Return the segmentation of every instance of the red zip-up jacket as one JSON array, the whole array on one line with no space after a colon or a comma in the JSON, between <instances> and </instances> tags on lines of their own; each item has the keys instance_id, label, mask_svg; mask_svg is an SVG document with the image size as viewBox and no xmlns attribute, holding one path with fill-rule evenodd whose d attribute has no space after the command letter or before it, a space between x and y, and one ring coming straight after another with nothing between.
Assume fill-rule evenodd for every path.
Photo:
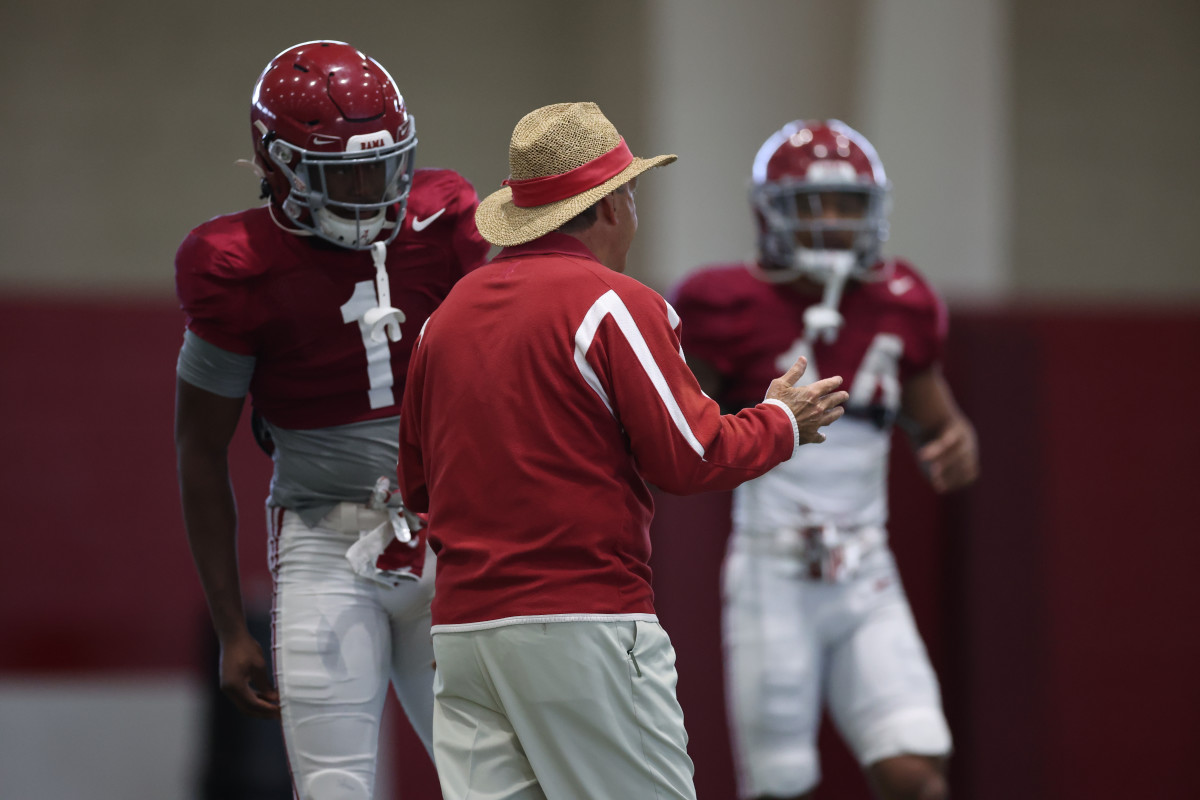
<instances>
[{"instance_id":1,"label":"red zip-up jacket","mask_svg":"<svg viewBox=\"0 0 1200 800\"><path fill-rule=\"evenodd\" d=\"M503 250L491 263L464 277L430 318L413 355L401 415L399 477L404 499L412 510L430 513L430 540L438 557L433 619L435 631L563 619L654 619L649 530L654 505L646 482L676 494L729 489L791 457L799 441L794 419L784 404L773 400L725 417L703 392L681 356L678 316L660 295L633 279L605 268L575 237L551 233L531 243Z\"/></svg>"}]
</instances>

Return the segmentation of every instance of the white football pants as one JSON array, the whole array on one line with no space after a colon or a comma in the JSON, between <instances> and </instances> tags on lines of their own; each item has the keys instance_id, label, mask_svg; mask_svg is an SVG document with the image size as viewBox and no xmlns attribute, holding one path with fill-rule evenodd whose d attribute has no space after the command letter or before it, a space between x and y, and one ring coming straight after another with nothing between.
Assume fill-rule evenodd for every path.
<instances>
[{"instance_id":1,"label":"white football pants","mask_svg":"<svg viewBox=\"0 0 1200 800\"><path fill-rule=\"evenodd\" d=\"M427 752L431 753L433 702L433 655L430 631L430 612L435 566L433 552L428 553L422 578L391 589L354 573L344 553L358 538L358 532L338 531L319 524L311 529L291 511L269 509L275 568L275 596L273 614L274 665L281 702L283 733L298 800L370 800L373 796L380 725L389 681Z\"/></svg>"},{"instance_id":2,"label":"white football pants","mask_svg":"<svg viewBox=\"0 0 1200 800\"><path fill-rule=\"evenodd\" d=\"M863 767L899 754L946 755L951 749L951 736L941 708L939 685L914 622L891 552L883 546L865 556L858 572L846 582L833 583L807 579L800 561L755 551L735 535L723 568L723 627L729 719L738 771L739 797L802 795L820 781L817 739L822 709L826 706L844 739Z\"/></svg>"}]
</instances>

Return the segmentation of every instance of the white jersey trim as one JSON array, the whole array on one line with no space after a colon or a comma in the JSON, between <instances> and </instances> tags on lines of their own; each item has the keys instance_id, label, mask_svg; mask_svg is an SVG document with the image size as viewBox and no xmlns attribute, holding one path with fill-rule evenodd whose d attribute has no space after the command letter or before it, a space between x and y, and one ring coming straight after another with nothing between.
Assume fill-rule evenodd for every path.
<instances>
[{"instance_id":1,"label":"white jersey trim","mask_svg":"<svg viewBox=\"0 0 1200 800\"><path fill-rule=\"evenodd\" d=\"M478 631L519 624L552 623L602 622L641 621L658 623L657 614L636 613L618 614L568 613L564 614L530 615L518 616L468 623L440 624L431 626L431 633L445 633Z\"/></svg>"},{"instance_id":2,"label":"white jersey trim","mask_svg":"<svg viewBox=\"0 0 1200 800\"><path fill-rule=\"evenodd\" d=\"M610 314L634 352L639 362L669 413L677 429L700 458L704 458L705 450L692 431L665 378L658 366L634 319L616 292L610 290L597 299L585 316L575 335L575 362L584 380L591 386L614 417L612 405L591 365L587 362L586 355L604 318Z\"/></svg>"}]
</instances>

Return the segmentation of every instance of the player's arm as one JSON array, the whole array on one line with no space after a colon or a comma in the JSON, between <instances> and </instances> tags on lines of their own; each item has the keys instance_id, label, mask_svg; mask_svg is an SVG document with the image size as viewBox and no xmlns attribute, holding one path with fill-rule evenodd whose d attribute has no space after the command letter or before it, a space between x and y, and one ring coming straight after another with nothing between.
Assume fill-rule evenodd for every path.
<instances>
[{"instance_id":1,"label":"player's arm","mask_svg":"<svg viewBox=\"0 0 1200 800\"><path fill-rule=\"evenodd\" d=\"M413 350L401 408L397 478L401 494L407 509L419 514L427 514L431 509L423 455L421 430L422 420L422 401L425 377L425 354L422 335Z\"/></svg>"},{"instance_id":2,"label":"player's arm","mask_svg":"<svg viewBox=\"0 0 1200 800\"><path fill-rule=\"evenodd\" d=\"M916 456L936 491L945 492L964 487L975 481L980 471L977 439L973 426L959 408L938 366L935 365L907 379L902 394L902 414L912 429L918 445Z\"/></svg>"},{"instance_id":3,"label":"player's arm","mask_svg":"<svg viewBox=\"0 0 1200 800\"><path fill-rule=\"evenodd\" d=\"M719 371L710 362L688 354L686 362L696 378L702 391L711 398L720 402L723 386L723 378Z\"/></svg>"},{"instance_id":4,"label":"player's arm","mask_svg":"<svg viewBox=\"0 0 1200 800\"><path fill-rule=\"evenodd\" d=\"M182 507L187 536L221 648L220 665L220 686L243 713L266 718L279 717L278 694L272 687L263 652L246 625L239 579L236 540L237 518L235 502L228 469L228 447L240 418L244 397L225 397L199 388L182 379L177 379L176 396L175 438Z\"/></svg>"}]
</instances>

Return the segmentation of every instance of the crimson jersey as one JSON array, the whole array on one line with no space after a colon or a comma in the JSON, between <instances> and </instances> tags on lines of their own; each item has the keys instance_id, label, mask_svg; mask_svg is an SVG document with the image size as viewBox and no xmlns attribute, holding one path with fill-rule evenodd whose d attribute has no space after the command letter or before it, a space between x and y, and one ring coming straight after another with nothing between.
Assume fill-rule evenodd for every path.
<instances>
[{"instance_id":1,"label":"crimson jersey","mask_svg":"<svg viewBox=\"0 0 1200 800\"><path fill-rule=\"evenodd\" d=\"M507 248L490 264L466 277L430 319L415 353L401 417L401 491L412 509L430 512L430 535L438 560L433 625L476 626L492 621L544 621L546 617L628 618L652 615L649 527L653 504L644 480L676 494L730 488L794 455L797 437L791 412L764 402L735 416L722 416L716 403L704 396L682 358L677 335L678 317L661 296L633 279L606 268L574 237L552 233L525 245Z\"/></svg>"},{"instance_id":2,"label":"crimson jersey","mask_svg":"<svg viewBox=\"0 0 1200 800\"><path fill-rule=\"evenodd\" d=\"M844 380L842 388L850 393L845 417L826 429L827 441L820 446L803 448L794 458L766 476L743 486L735 499L735 520L742 529L763 530L819 524L882 525L886 522L886 470L891 424L899 410L903 383L909 377L930 368L943 357L947 315L942 301L916 270L900 259L883 263L878 281L848 283L839 308L845 322L834 342L806 342L803 312L821 296L802 294L789 285L768 283L754 276L747 264L715 266L693 274L676 289L673 300L682 320L682 341L685 353L714 367L722 378L720 402L727 407L740 407L755 402L765 384L782 374L802 354L810 360L803 383L840 374Z\"/></svg>"},{"instance_id":3,"label":"crimson jersey","mask_svg":"<svg viewBox=\"0 0 1200 800\"><path fill-rule=\"evenodd\" d=\"M474 226L475 189L453 170L417 169L401 231L386 251L392 305L406 315L399 342L374 343L358 324L363 312L376 304L375 272L370 251L347 250L279 227L266 206L216 218L194 229L176 255L176 289L190 330L211 345L256 359L250 390L256 410L272 424L289 429L317 429L396 415L412 346L424 322L462 275L481 264L489 248Z\"/></svg>"}]
</instances>

